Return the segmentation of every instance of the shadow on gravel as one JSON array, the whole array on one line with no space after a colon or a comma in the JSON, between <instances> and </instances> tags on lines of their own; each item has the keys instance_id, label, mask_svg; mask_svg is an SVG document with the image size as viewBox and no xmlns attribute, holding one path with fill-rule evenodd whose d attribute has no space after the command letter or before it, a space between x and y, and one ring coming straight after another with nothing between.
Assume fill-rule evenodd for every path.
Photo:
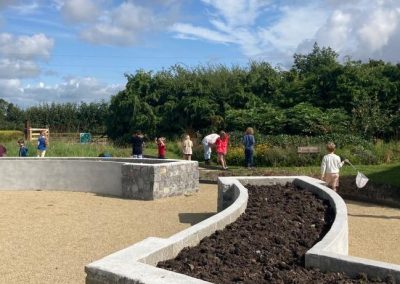
<instances>
[{"instance_id":1,"label":"shadow on gravel","mask_svg":"<svg viewBox=\"0 0 400 284\"><path fill-rule=\"evenodd\" d=\"M348 214L348 216L357 217L368 218L385 219L396 219L400 220L400 217L398 216L392 216L378 215L362 214Z\"/></svg>"},{"instance_id":2,"label":"shadow on gravel","mask_svg":"<svg viewBox=\"0 0 400 284\"><path fill-rule=\"evenodd\" d=\"M216 214L216 212L209 212L205 213L180 213L178 214L180 223L188 223L192 225L192 226L212 216Z\"/></svg>"}]
</instances>

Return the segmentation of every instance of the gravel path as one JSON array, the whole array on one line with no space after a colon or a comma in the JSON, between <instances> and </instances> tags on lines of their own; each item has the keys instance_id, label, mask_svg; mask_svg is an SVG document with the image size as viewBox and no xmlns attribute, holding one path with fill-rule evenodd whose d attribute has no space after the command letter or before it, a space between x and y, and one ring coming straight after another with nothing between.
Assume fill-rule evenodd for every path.
<instances>
[{"instance_id":1,"label":"gravel path","mask_svg":"<svg viewBox=\"0 0 400 284\"><path fill-rule=\"evenodd\" d=\"M348 209L349 221L349 254L355 256L393 263L400 264L400 209L393 208L351 201L346 201Z\"/></svg>"},{"instance_id":2,"label":"gravel path","mask_svg":"<svg viewBox=\"0 0 400 284\"><path fill-rule=\"evenodd\" d=\"M30 191L20 192L6 191L0 192L0 260L0 283L84 283L85 276L84 265L139 241L150 236L167 237L196 223L216 212L217 206L217 191L215 185L201 185L199 193L187 197L183 196L153 201L140 201L100 196L89 193Z\"/></svg>"},{"instance_id":3,"label":"gravel path","mask_svg":"<svg viewBox=\"0 0 400 284\"><path fill-rule=\"evenodd\" d=\"M100 196L88 193L31 191L23 192L4 191L0 193L0 273L0 283L84 283L84 265L150 236L167 237L208 217L216 211L217 190L215 185L201 185L200 193L186 197L177 197L154 201L139 201ZM349 217L349 250L351 255L400 264L400 209L391 208L352 201L347 201Z\"/></svg>"}]
</instances>

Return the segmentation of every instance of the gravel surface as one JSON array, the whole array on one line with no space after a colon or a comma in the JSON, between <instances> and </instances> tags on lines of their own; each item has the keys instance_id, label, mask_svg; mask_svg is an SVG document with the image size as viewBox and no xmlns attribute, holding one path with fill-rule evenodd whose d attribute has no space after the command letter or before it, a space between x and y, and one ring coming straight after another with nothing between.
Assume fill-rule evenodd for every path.
<instances>
[{"instance_id":1,"label":"gravel surface","mask_svg":"<svg viewBox=\"0 0 400 284\"><path fill-rule=\"evenodd\" d=\"M349 254L355 256L393 263L400 264L400 209L352 201L346 201L348 209L349 223Z\"/></svg>"},{"instance_id":2,"label":"gravel surface","mask_svg":"<svg viewBox=\"0 0 400 284\"><path fill-rule=\"evenodd\" d=\"M155 201L140 201L100 196L90 193L35 191L0 191L0 271L0 283L84 283L85 279L84 266L89 263L102 257L140 241L150 236L167 237L188 227L212 215L217 210L217 191L215 185L200 185L200 192L191 196L174 197Z\"/></svg>"}]
</instances>

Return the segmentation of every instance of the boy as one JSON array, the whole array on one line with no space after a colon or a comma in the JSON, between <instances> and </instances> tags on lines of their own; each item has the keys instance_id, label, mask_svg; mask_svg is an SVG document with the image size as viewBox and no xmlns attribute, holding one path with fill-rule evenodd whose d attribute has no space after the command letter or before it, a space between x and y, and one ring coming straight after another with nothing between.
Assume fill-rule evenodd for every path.
<instances>
[{"instance_id":1,"label":"boy","mask_svg":"<svg viewBox=\"0 0 400 284\"><path fill-rule=\"evenodd\" d=\"M46 135L46 131L45 130L41 130L40 133L40 135L38 139L37 150L37 157L41 157L41 158L45 157L46 152L47 148L48 142Z\"/></svg>"},{"instance_id":2,"label":"boy","mask_svg":"<svg viewBox=\"0 0 400 284\"><path fill-rule=\"evenodd\" d=\"M19 146L19 157L27 157L28 155L28 148L24 145L24 141L25 140L21 139L17 142Z\"/></svg>"},{"instance_id":3,"label":"boy","mask_svg":"<svg viewBox=\"0 0 400 284\"><path fill-rule=\"evenodd\" d=\"M339 172L340 168L345 164L343 163L348 163L348 160L341 161L340 157L334 153L336 147L334 143L330 142L329 142L326 147L328 154L323 157L321 165L321 180L322 180L326 181L327 185L333 189L336 193L339 182Z\"/></svg>"}]
</instances>

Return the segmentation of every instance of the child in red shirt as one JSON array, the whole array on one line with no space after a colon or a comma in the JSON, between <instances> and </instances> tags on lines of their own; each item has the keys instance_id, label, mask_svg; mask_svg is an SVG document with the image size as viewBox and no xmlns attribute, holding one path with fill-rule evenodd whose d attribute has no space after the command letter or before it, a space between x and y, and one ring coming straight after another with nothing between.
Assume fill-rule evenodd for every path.
<instances>
[{"instance_id":1,"label":"child in red shirt","mask_svg":"<svg viewBox=\"0 0 400 284\"><path fill-rule=\"evenodd\" d=\"M228 147L229 135L223 131L220 132L220 137L216 140L215 144L216 146L216 150L218 157L218 164L219 162L222 166L224 170L228 169L226 162L226 156Z\"/></svg>"},{"instance_id":2,"label":"child in red shirt","mask_svg":"<svg viewBox=\"0 0 400 284\"><path fill-rule=\"evenodd\" d=\"M163 137L159 137L158 139L157 137L155 142L156 142L158 149L158 158L161 159L165 159L166 151L166 147L165 140L167 140Z\"/></svg>"}]
</instances>

